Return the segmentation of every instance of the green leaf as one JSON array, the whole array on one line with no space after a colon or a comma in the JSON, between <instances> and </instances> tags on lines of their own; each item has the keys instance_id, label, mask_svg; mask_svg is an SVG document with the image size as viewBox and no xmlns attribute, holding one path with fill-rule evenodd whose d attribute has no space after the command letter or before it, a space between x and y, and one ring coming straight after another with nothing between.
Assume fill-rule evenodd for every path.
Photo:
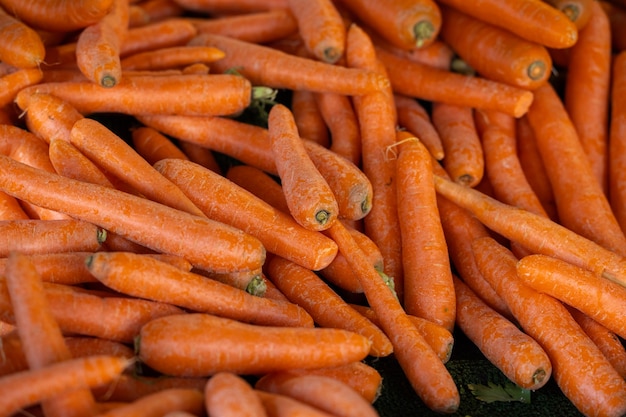
<instances>
[{"instance_id":1,"label":"green leaf","mask_svg":"<svg viewBox=\"0 0 626 417\"><path fill-rule=\"evenodd\" d=\"M477 399L490 403L498 401L503 402L515 402L530 403L530 390L522 388L511 382L508 382L503 385L499 385L488 381L488 385L478 384L468 384L468 387Z\"/></svg>"}]
</instances>

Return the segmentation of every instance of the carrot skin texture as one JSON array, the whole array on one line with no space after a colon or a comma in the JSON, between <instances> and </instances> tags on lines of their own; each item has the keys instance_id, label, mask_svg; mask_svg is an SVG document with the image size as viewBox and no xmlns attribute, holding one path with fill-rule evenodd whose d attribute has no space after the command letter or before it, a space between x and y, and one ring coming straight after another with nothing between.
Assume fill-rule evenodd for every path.
<instances>
[{"instance_id":1,"label":"carrot skin texture","mask_svg":"<svg viewBox=\"0 0 626 417\"><path fill-rule=\"evenodd\" d=\"M44 60L46 52L44 43L38 33L32 28L8 13L4 9L0 9L0 33L4 41L0 51L0 59L1 61L18 68L33 68L39 66Z\"/></svg>"},{"instance_id":2,"label":"carrot skin texture","mask_svg":"<svg viewBox=\"0 0 626 417\"><path fill-rule=\"evenodd\" d=\"M204 397L202 392L195 389L187 388L167 388L146 395L133 401L133 402L115 407L110 411L98 414L103 417L125 417L140 414L148 417L152 416L156 417L166 415L169 413L178 411L190 413L192 415L198 415L203 412L204 406Z\"/></svg>"},{"instance_id":3,"label":"carrot skin texture","mask_svg":"<svg viewBox=\"0 0 626 417\"><path fill-rule=\"evenodd\" d=\"M215 374L209 378L204 388L204 398L205 410L210 416L219 417L225 417L236 415L243 417L264 417L267 415L260 399L250 384L244 379L238 375L233 373L224 371Z\"/></svg>"},{"instance_id":4,"label":"carrot skin texture","mask_svg":"<svg viewBox=\"0 0 626 417\"><path fill-rule=\"evenodd\" d=\"M166 374L176 376L205 376L224 371L228 371L241 374L258 374L295 368L317 368L327 366L335 366L361 360L366 357L370 349L370 342L363 336L340 329L258 326L202 313L189 313L164 319L154 320L143 327L140 336L139 359L148 365ZM186 348L167 349L168 346L180 346L181 342Z\"/></svg>"},{"instance_id":5,"label":"carrot skin texture","mask_svg":"<svg viewBox=\"0 0 626 417\"><path fill-rule=\"evenodd\" d=\"M614 56L612 67L611 108L609 134L609 196L611 207L622 229L626 232L626 160L623 156L626 151L626 102L626 79L623 75L626 71L626 52L623 51Z\"/></svg>"}]
</instances>

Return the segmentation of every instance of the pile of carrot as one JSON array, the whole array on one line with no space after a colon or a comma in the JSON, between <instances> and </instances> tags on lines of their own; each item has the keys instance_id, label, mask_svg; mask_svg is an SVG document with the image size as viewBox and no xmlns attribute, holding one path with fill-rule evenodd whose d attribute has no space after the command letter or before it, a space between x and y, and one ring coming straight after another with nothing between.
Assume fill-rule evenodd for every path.
<instances>
[{"instance_id":1,"label":"pile of carrot","mask_svg":"<svg viewBox=\"0 0 626 417\"><path fill-rule=\"evenodd\" d=\"M47 416L188 416L377 416L376 400L386 387L379 372L364 360L394 355L420 400L435 413L452 414L460 408L460 389L445 366L454 349L454 332L463 332L512 383L534 392L552 380L585 417L626 415L626 123L626 2L617 0L384 0L118 0L37 2L0 0L0 406L0 417L24 413Z\"/></svg>"}]
</instances>

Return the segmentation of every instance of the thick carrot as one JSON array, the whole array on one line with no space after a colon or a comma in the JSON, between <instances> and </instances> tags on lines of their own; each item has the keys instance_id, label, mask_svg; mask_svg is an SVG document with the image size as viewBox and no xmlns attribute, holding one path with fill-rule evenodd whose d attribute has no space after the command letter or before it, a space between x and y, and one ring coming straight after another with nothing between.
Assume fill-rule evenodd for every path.
<instances>
[{"instance_id":1,"label":"thick carrot","mask_svg":"<svg viewBox=\"0 0 626 417\"><path fill-rule=\"evenodd\" d=\"M611 38L609 18L598 2L592 1L586 2L591 14L589 22L579 33L579 38L577 42L569 51L569 62L565 87L564 104L575 128L584 150L591 164L594 175L601 185L604 192L608 193L608 161L609 111L612 55Z\"/></svg>"},{"instance_id":2,"label":"thick carrot","mask_svg":"<svg viewBox=\"0 0 626 417\"><path fill-rule=\"evenodd\" d=\"M131 372L125 372L109 384L101 385L91 389L98 402L132 402L153 393L166 389L176 388L191 389L202 392L207 382L207 378L191 378L167 377L163 375L152 376L140 375L136 375Z\"/></svg>"},{"instance_id":3,"label":"thick carrot","mask_svg":"<svg viewBox=\"0 0 626 417\"><path fill-rule=\"evenodd\" d=\"M512 381L522 388L533 390L539 389L549 381L552 371L552 365L548 356L541 346L532 338L518 328L515 324L492 309L486 304L461 280L455 277L454 283L457 297L457 324L464 334L480 349L482 353Z\"/></svg>"},{"instance_id":4,"label":"thick carrot","mask_svg":"<svg viewBox=\"0 0 626 417\"><path fill-rule=\"evenodd\" d=\"M116 407L107 412L98 415L102 417L131 417L140 414L146 417L157 417L166 415L171 412L180 411L191 413L191 415L198 415L204 411L204 397L203 393L195 389L183 388L168 388L152 393L146 395L130 403Z\"/></svg>"},{"instance_id":5,"label":"thick carrot","mask_svg":"<svg viewBox=\"0 0 626 417\"><path fill-rule=\"evenodd\" d=\"M612 67L612 81L610 101L611 108L609 134L609 162L608 160L609 191L610 205L622 229L626 232L626 158L624 158L626 150L625 131L626 133L626 78L623 73L626 73L626 52L621 52L614 57Z\"/></svg>"},{"instance_id":6,"label":"thick carrot","mask_svg":"<svg viewBox=\"0 0 626 417\"><path fill-rule=\"evenodd\" d=\"M200 46L196 47L190 46L175 46L177 47L161 48L156 50L143 52L124 57L121 61L122 70L159 70L183 67L195 63L210 63L224 57L224 53L217 48Z\"/></svg>"},{"instance_id":7,"label":"thick carrot","mask_svg":"<svg viewBox=\"0 0 626 417\"><path fill-rule=\"evenodd\" d=\"M229 115L245 109L251 101L251 86L248 80L239 76L224 74L155 76L147 75L127 76L113 88L104 88L90 81L60 82L43 83L22 89L15 100L28 100L18 96L35 93L48 93L68 102L83 114L112 112L135 115L147 114Z\"/></svg>"},{"instance_id":8,"label":"thick carrot","mask_svg":"<svg viewBox=\"0 0 626 417\"><path fill-rule=\"evenodd\" d=\"M253 269L261 266L265 258L265 249L257 239L239 230L218 222L192 215L149 200L109 188L74 180L32 168L4 156L0 155L0 189L23 200L67 213L157 251L180 256L187 259L195 266L210 270L223 271L242 269ZM101 201L108 201L107 209L103 211Z\"/></svg>"},{"instance_id":9,"label":"thick carrot","mask_svg":"<svg viewBox=\"0 0 626 417\"><path fill-rule=\"evenodd\" d=\"M618 254L609 250L549 219L526 210L507 205L487 196L476 190L456 184L436 175L435 184L438 193L459 206L468 210L481 222L490 229L538 254L549 255L566 261L594 272L598 276L603 276L626 286L626 259Z\"/></svg>"},{"instance_id":10,"label":"thick carrot","mask_svg":"<svg viewBox=\"0 0 626 417\"><path fill-rule=\"evenodd\" d=\"M414 134L426 147L436 160L441 160L445 157L445 152L438 132L432 122L430 114L419 101L403 95L395 94L394 99L399 126Z\"/></svg>"},{"instance_id":11,"label":"thick carrot","mask_svg":"<svg viewBox=\"0 0 626 417\"><path fill-rule=\"evenodd\" d=\"M626 254L626 239L612 211L607 198L603 191L592 170L572 121L556 91L549 83L534 90L534 101L528 113L528 119L534 131L539 151L554 193L560 224L622 255ZM570 174L576 172L575 176Z\"/></svg>"},{"instance_id":12,"label":"thick carrot","mask_svg":"<svg viewBox=\"0 0 626 417\"><path fill-rule=\"evenodd\" d=\"M245 291L255 296L264 297L267 289L266 280L264 279L262 269L257 270L245 271L237 271L221 273L217 273L200 270L194 270L193 272L203 275L220 282Z\"/></svg>"},{"instance_id":13,"label":"thick carrot","mask_svg":"<svg viewBox=\"0 0 626 417\"><path fill-rule=\"evenodd\" d=\"M365 70L345 67L322 62L311 59L288 54L269 47L213 34L204 33L197 36L191 41L189 45L205 45L215 47L225 52L226 56L212 65L216 72L221 73L233 68L237 68L238 72L249 80L255 85L262 85L276 88L303 89L319 92L332 92L348 95L359 95L374 91L388 85L388 80L378 74Z\"/></svg>"},{"instance_id":14,"label":"thick carrot","mask_svg":"<svg viewBox=\"0 0 626 417\"><path fill-rule=\"evenodd\" d=\"M139 339L139 359L156 370L169 375L180 376L205 376L224 371L250 375L297 368L316 368L341 365L360 360L366 357L370 349L370 341L362 335L340 329L322 328L258 326L206 314L189 313L154 320L143 327Z\"/></svg>"},{"instance_id":15,"label":"thick carrot","mask_svg":"<svg viewBox=\"0 0 626 417\"><path fill-rule=\"evenodd\" d=\"M561 260L545 255L536 254L523 257L517 264L518 275L522 281L539 292L545 293L581 311L624 338L626 334L626 321L620 311L626 304L626 290L623 286L605 279L598 277L589 271Z\"/></svg>"},{"instance_id":16,"label":"thick carrot","mask_svg":"<svg viewBox=\"0 0 626 417\"><path fill-rule=\"evenodd\" d=\"M23 88L36 84L42 80L43 74L41 70L37 68L23 68L11 73L0 77L0 106L4 106L12 103L19 91Z\"/></svg>"},{"instance_id":17,"label":"thick carrot","mask_svg":"<svg viewBox=\"0 0 626 417\"><path fill-rule=\"evenodd\" d=\"M330 143L330 138L328 128L325 121L322 116L316 100L316 93L306 90L294 90L291 95L290 110L291 110L300 136L313 141L327 148Z\"/></svg>"},{"instance_id":18,"label":"thick carrot","mask_svg":"<svg viewBox=\"0 0 626 417\"><path fill-rule=\"evenodd\" d=\"M209 218L235 227L259 239L267 251L282 256L310 269L317 270L325 267L333 260L337 253L336 243L318 232L309 230L301 226L286 213L281 212L243 188L226 178L192 162L178 159L164 159L154 165L156 170L176 184ZM218 198L223 195L224 199Z\"/></svg>"},{"instance_id":19,"label":"thick carrot","mask_svg":"<svg viewBox=\"0 0 626 417\"><path fill-rule=\"evenodd\" d=\"M317 325L324 327L345 329L363 335L371 341L371 349L369 355L377 357L389 356L393 350L391 343L385 334L375 325L349 305L335 292L313 272L281 257L273 256L269 260L266 266L266 275L290 301L304 308L311 316Z\"/></svg>"},{"instance_id":20,"label":"thick carrot","mask_svg":"<svg viewBox=\"0 0 626 417\"><path fill-rule=\"evenodd\" d=\"M71 104L54 95L42 93L37 93L30 95L18 95L16 103L23 112L26 126L29 131L47 143L50 143L52 138L58 138L70 141L69 133L74 123L83 117Z\"/></svg>"},{"instance_id":21,"label":"thick carrot","mask_svg":"<svg viewBox=\"0 0 626 417\"><path fill-rule=\"evenodd\" d=\"M250 384L239 375L229 372L218 372L209 378L204 389L204 398L205 410L210 416L219 417L226 417L236 415L243 417L265 417L267 415L260 399Z\"/></svg>"},{"instance_id":22,"label":"thick carrot","mask_svg":"<svg viewBox=\"0 0 626 417\"><path fill-rule=\"evenodd\" d=\"M128 29L129 13L129 6L127 1L119 0L113 0L112 5L105 15L96 22L83 29L78 36L76 47L76 61L79 69L89 80L103 87L108 88L115 86L120 82L122 75L122 68L120 62L120 51L121 45Z\"/></svg>"},{"instance_id":23,"label":"thick carrot","mask_svg":"<svg viewBox=\"0 0 626 417\"><path fill-rule=\"evenodd\" d=\"M28 406L33 405L62 393L75 389L77 383L82 383L89 386L96 386L109 382L115 378L133 362L125 358L106 355L97 355L88 357L69 360L53 364L37 370L28 370L4 376L0 380L0 390L5 393L9 392L12 394L0 396L0 416L8 417Z\"/></svg>"},{"instance_id":24,"label":"thick carrot","mask_svg":"<svg viewBox=\"0 0 626 417\"><path fill-rule=\"evenodd\" d=\"M489 79L518 87L532 90L548 81L552 68L552 60L546 47L520 37L505 29L493 25L447 6L441 6L442 18L441 39L447 43L458 55L462 59L482 76Z\"/></svg>"},{"instance_id":25,"label":"thick carrot","mask_svg":"<svg viewBox=\"0 0 626 417\"><path fill-rule=\"evenodd\" d=\"M526 113L533 100L533 93L525 89L479 77L471 77L453 72L432 67L405 59L377 47L376 52L386 68L393 88L396 93L424 100L478 108L492 109L502 111L515 117L519 117Z\"/></svg>"},{"instance_id":26,"label":"thick carrot","mask_svg":"<svg viewBox=\"0 0 626 417\"><path fill-rule=\"evenodd\" d=\"M456 312L456 300L448 251L437 204L437 198L432 179L433 175L432 157L424 145L410 133L399 131L397 138L396 185L398 214L400 218L400 225L402 244L402 256L404 276L403 305L407 313L433 321L451 331L454 327Z\"/></svg>"},{"instance_id":27,"label":"thick carrot","mask_svg":"<svg viewBox=\"0 0 626 417\"><path fill-rule=\"evenodd\" d=\"M332 236L337 242L340 249L348 259L363 288L367 299L370 305L380 319L380 327L390 339L394 348L394 354L413 388L428 407L434 411L451 413L458 408L460 398L458 390L452 378L442 362L408 317L398 300L383 281L377 271L367 263L363 253L342 223L336 222L329 230Z\"/></svg>"},{"instance_id":28,"label":"thick carrot","mask_svg":"<svg viewBox=\"0 0 626 417\"><path fill-rule=\"evenodd\" d=\"M3 192L0 192L0 220L4 221L7 220L25 220L30 218L28 214L24 210L20 204L17 199Z\"/></svg>"},{"instance_id":29,"label":"thick carrot","mask_svg":"<svg viewBox=\"0 0 626 417\"><path fill-rule=\"evenodd\" d=\"M585 28L590 20L593 13L594 3L598 4L592 0L544 0L548 3L564 14L573 22L574 22L579 31L579 36L581 30Z\"/></svg>"},{"instance_id":30,"label":"thick carrot","mask_svg":"<svg viewBox=\"0 0 626 417\"><path fill-rule=\"evenodd\" d=\"M543 347L552 364L552 375L564 394L584 415L595 415L618 416L626 413L626 382L611 365L599 349L583 331L561 302L545 294L541 294L523 283L518 277L516 269L517 259L511 252L490 237L475 240L473 244L478 264L485 277L506 301L520 326Z\"/></svg>"},{"instance_id":31,"label":"thick carrot","mask_svg":"<svg viewBox=\"0 0 626 417\"><path fill-rule=\"evenodd\" d=\"M520 36L551 48L566 48L575 44L578 37L578 31L576 25L563 14L542 0L534 0L522 2L515 0L479 0L471 4L462 0L440 0L440 2L487 22L506 29Z\"/></svg>"},{"instance_id":32,"label":"thick carrot","mask_svg":"<svg viewBox=\"0 0 626 417\"><path fill-rule=\"evenodd\" d=\"M344 95L332 93L319 93L315 96L319 111L325 123L330 134L330 143L329 148L334 152L346 158L356 165L360 167L361 155L360 132L356 115L350 98Z\"/></svg>"},{"instance_id":33,"label":"thick carrot","mask_svg":"<svg viewBox=\"0 0 626 417\"><path fill-rule=\"evenodd\" d=\"M51 138L48 151L50 160L55 170L58 174L66 177L91 183L99 184L106 187L115 188L109 179L103 170L102 170L82 153L79 149L75 147L72 143L60 138Z\"/></svg>"},{"instance_id":34,"label":"thick carrot","mask_svg":"<svg viewBox=\"0 0 626 417\"><path fill-rule=\"evenodd\" d=\"M179 17L174 17L166 20L151 23L141 26L133 28L129 28L120 47L120 58L122 59L127 56L142 52L168 47L184 45L196 35L197 31L193 24L185 18Z\"/></svg>"},{"instance_id":35,"label":"thick carrot","mask_svg":"<svg viewBox=\"0 0 626 417\"><path fill-rule=\"evenodd\" d=\"M378 416L378 412L373 407L371 403L366 400L354 389L341 381L328 376L314 375L290 375L286 373L267 374L255 383L255 389L281 395L287 396L338 417Z\"/></svg>"},{"instance_id":36,"label":"thick carrot","mask_svg":"<svg viewBox=\"0 0 626 417\"><path fill-rule=\"evenodd\" d=\"M328 413L323 411L308 404L286 395L277 394L259 390L255 390L255 391L261 400L268 416L269 417L279 417L283 415L305 415L311 417L329 417Z\"/></svg>"},{"instance_id":37,"label":"thick carrot","mask_svg":"<svg viewBox=\"0 0 626 417\"><path fill-rule=\"evenodd\" d=\"M191 310L209 313L253 323L289 326L312 326L313 322L309 314L297 305L254 296L242 290L205 277L195 273L182 270L159 260L131 253L117 252L96 252L86 260L89 271L100 281L107 286L125 294L179 306ZM140 287L139 282L143 283Z\"/></svg>"},{"instance_id":38,"label":"thick carrot","mask_svg":"<svg viewBox=\"0 0 626 417\"><path fill-rule=\"evenodd\" d=\"M332 1L328 0L316 0L312 1L300 0L288 0L289 9L297 21L298 31L303 40L308 51L317 59L324 62L335 63L342 57L345 49L346 29L341 15Z\"/></svg>"},{"instance_id":39,"label":"thick carrot","mask_svg":"<svg viewBox=\"0 0 626 417\"><path fill-rule=\"evenodd\" d=\"M44 44L40 36L34 29L7 12L4 8L0 8L0 34L3 40L0 46L0 61L19 68L32 68L37 67L43 62L46 53Z\"/></svg>"}]
</instances>

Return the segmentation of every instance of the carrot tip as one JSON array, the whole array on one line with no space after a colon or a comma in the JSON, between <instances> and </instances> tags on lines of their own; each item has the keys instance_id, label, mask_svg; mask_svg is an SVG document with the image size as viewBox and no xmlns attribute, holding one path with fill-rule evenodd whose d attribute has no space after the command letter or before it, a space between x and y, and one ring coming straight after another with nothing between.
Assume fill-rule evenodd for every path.
<instances>
[{"instance_id":1,"label":"carrot tip","mask_svg":"<svg viewBox=\"0 0 626 417\"><path fill-rule=\"evenodd\" d=\"M576 22L580 14L580 9L576 6L572 4L565 5L561 10L572 22Z\"/></svg>"},{"instance_id":2,"label":"carrot tip","mask_svg":"<svg viewBox=\"0 0 626 417\"><path fill-rule=\"evenodd\" d=\"M413 28L413 33L415 40L415 44L418 49L428 43L433 37L436 31L433 23L427 20L423 20L416 23Z\"/></svg>"},{"instance_id":3,"label":"carrot tip","mask_svg":"<svg viewBox=\"0 0 626 417\"><path fill-rule=\"evenodd\" d=\"M343 53L341 50L335 47L328 47L324 49L323 54L324 61L328 63L332 64L338 61L341 57Z\"/></svg>"},{"instance_id":4,"label":"carrot tip","mask_svg":"<svg viewBox=\"0 0 626 417\"><path fill-rule=\"evenodd\" d=\"M245 291L251 294L256 296L263 297L265 294L267 286L265 281L260 274L252 278L246 287Z\"/></svg>"},{"instance_id":5,"label":"carrot tip","mask_svg":"<svg viewBox=\"0 0 626 417\"><path fill-rule=\"evenodd\" d=\"M103 244L107 239L107 231L104 229L99 228L97 232L97 240L99 244Z\"/></svg>"},{"instance_id":6,"label":"carrot tip","mask_svg":"<svg viewBox=\"0 0 626 417\"><path fill-rule=\"evenodd\" d=\"M114 77L110 75L106 75L101 78L100 83L101 86L108 88L114 87L117 84L118 80Z\"/></svg>"},{"instance_id":7,"label":"carrot tip","mask_svg":"<svg viewBox=\"0 0 626 417\"><path fill-rule=\"evenodd\" d=\"M543 78L545 76L546 72L546 66L544 62L542 61L534 61L534 62L530 64L528 68L527 73L530 79L535 80L539 80Z\"/></svg>"},{"instance_id":8,"label":"carrot tip","mask_svg":"<svg viewBox=\"0 0 626 417\"><path fill-rule=\"evenodd\" d=\"M315 220L318 224L323 225L325 225L329 223L329 222L333 217L332 213L326 210L319 210L319 211L315 213Z\"/></svg>"}]
</instances>

